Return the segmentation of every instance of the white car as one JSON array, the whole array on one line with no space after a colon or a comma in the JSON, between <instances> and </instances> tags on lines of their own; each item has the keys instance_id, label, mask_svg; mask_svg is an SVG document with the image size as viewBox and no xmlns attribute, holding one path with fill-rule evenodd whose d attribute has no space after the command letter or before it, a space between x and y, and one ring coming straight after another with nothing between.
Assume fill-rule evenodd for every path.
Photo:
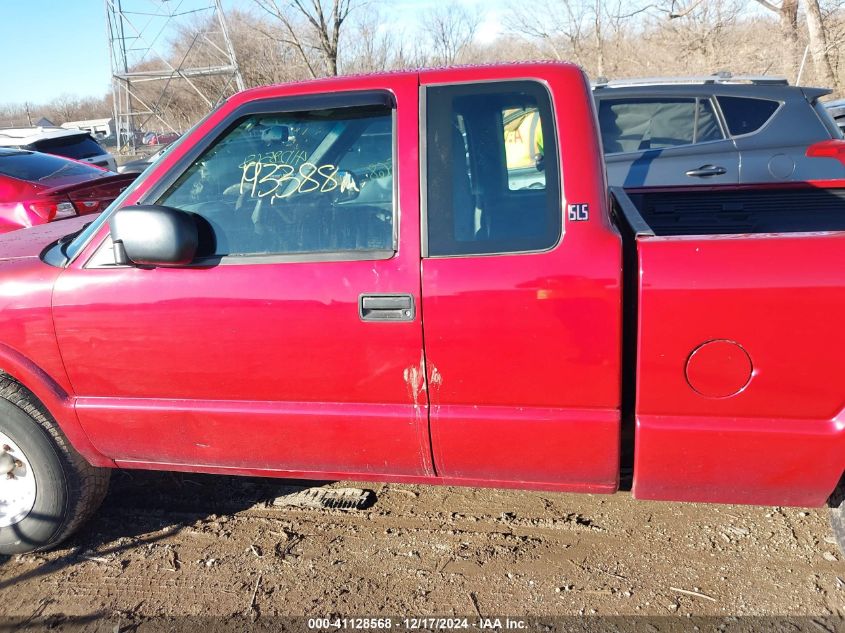
<instances>
[{"instance_id":1,"label":"white car","mask_svg":"<svg viewBox=\"0 0 845 633\"><path fill-rule=\"evenodd\" d=\"M57 127L34 127L30 128L0 128L0 147L10 147L36 151L57 155L96 165L112 171L117 171L117 165L114 157L109 153L86 131L75 129L65 129Z\"/></svg>"}]
</instances>

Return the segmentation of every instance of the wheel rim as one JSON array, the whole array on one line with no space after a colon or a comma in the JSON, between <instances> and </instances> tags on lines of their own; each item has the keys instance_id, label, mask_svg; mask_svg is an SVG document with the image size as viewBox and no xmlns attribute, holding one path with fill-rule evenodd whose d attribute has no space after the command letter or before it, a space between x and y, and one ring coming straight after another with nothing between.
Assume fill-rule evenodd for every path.
<instances>
[{"instance_id":1,"label":"wheel rim","mask_svg":"<svg viewBox=\"0 0 845 633\"><path fill-rule=\"evenodd\" d=\"M36 484L30 463L25 454L16 443L4 433L0 432L0 528L7 527L18 523L28 516L34 505L36 497Z\"/></svg>"}]
</instances>

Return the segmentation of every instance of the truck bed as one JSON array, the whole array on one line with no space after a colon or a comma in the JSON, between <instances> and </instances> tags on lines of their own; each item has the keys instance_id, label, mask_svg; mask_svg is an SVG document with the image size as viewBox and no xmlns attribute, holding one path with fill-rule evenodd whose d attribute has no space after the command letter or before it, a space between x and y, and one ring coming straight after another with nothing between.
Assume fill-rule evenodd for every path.
<instances>
[{"instance_id":1,"label":"truck bed","mask_svg":"<svg viewBox=\"0 0 845 633\"><path fill-rule=\"evenodd\" d=\"M792 184L763 187L702 187L694 189L612 190L614 216L624 240L626 313L625 349L626 409L635 429L633 494L640 498L815 506L823 503L842 475L845 450L845 386L840 365L845 338L841 315L845 312L845 182Z\"/></svg>"},{"instance_id":2,"label":"truck bed","mask_svg":"<svg viewBox=\"0 0 845 633\"><path fill-rule=\"evenodd\" d=\"M627 196L643 220L656 236L687 235L712 235L838 231L845 231L845 181L837 186L817 186L810 183L788 183L783 185L703 187L689 188L639 189L627 190ZM618 201L625 195L614 189Z\"/></svg>"}]
</instances>

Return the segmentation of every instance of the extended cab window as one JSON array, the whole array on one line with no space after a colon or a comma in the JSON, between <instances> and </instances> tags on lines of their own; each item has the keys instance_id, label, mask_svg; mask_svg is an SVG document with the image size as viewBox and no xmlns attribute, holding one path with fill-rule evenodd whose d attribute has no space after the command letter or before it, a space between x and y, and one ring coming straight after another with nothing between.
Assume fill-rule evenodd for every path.
<instances>
[{"instance_id":1,"label":"extended cab window","mask_svg":"<svg viewBox=\"0 0 845 633\"><path fill-rule=\"evenodd\" d=\"M779 107L779 102L755 98L718 96L717 100L722 111L726 124L731 135L736 136L754 132L761 128L772 116Z\"/></svg>"},{"instance_id":2,"label":"extended cab window","mask_svg":"<svg viewBox=\"0 0 845 633\"><path fill-rule=\"evenodd\" d=\"M557 152L550 98L546 89L539 83L528 81L429 87L426 92L426 204L428 251L429 256L521 252L549 249L558 242L561 232L560 188Z\"/></svg>"},{"instance_id":3,"label":"extended cab window","mask_svg":"<svg viewBox=\"0 0 845 633\"><path fill-rule=\"evenodd\" d=\"M626 152L633 152L674 147L722 139L723 135L709 100L690 98L648 98L614 99L607 98L599 101L598 114L604 152L608 154Z\"/></svg>"},{"instance_id":4,"label":"extended cab window","mask_svg":"<svg viewBox=\"0 0 845 633\"><path fill-rule=\"evenodd\" d=\"M393 250L393 110L385 105L277 114L259 114L243 118L195 161L157 203L197 213L207 220L214 241L205 251L212 257L260 255L280 255Z\"/></svg>"}]
</instances>

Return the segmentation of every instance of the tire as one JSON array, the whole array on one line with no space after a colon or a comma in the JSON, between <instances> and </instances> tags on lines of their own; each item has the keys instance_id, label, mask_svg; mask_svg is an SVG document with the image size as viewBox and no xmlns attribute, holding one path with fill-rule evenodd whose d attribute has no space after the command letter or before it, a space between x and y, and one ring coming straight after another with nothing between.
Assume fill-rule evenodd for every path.
<instances>
[{"instance_id":1,"label":"tire","mask_svg":"<svg viewBox=\"0 0 845 633\"><path fill-rule=\"evenodd\" d=\"M830 507L830 519L832 531L835 540L841 554L845 557L845 482L841 482L829 499L828 504Z\"/></svg>"},{"instance_id":2,"label":"tire","mask_svg":"<svg viewBox=\"0 0 845 633\"><path fill-rule=\"evenodd\" d=\"M92 466L73 448L52 417L31 393L17 382L0 375L0 479L0 500L6 499L5 505L0 505L0 554L11 554L42 550L55 546L76 531L99 507L108 489L110 471Z\"/></svg>"}]
</instances>

